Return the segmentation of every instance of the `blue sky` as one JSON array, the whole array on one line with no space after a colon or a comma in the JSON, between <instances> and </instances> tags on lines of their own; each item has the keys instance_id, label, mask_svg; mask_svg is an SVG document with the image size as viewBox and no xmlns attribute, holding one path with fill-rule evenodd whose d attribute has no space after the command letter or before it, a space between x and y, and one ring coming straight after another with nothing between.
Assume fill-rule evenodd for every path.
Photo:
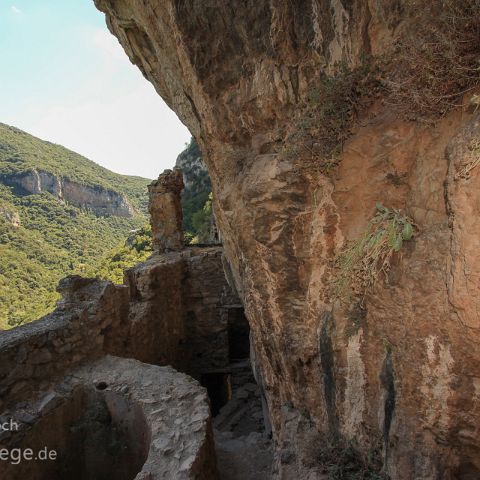
<instances>
[{"instance_id":1,"label":"blue sky","mask_svg":"<svg viewBox=\"0 0 480 480\"><path fill-rule=\"evenodd\" d=\"M0 122L13 125L41 138L61 144L116 172L155 178L163 169L172 167L178 154L189 140L190 134L141 74L130 62L115 38L107 30L103 14L96 10L92 0L0 0Z\"/></svg>"}]
</instances>

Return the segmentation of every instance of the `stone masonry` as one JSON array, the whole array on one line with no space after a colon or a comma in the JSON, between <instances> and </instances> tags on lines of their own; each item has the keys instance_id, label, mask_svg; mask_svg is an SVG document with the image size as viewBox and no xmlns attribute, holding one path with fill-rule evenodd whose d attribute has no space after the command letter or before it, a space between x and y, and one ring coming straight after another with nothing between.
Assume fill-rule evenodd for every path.
<instances>
[{"instance_id":1,"label":"stone masonry","mask_svg":"<svg viewBox=\"0 0 480 480\"><path fill-rule=\"evenodd\" d=\"M175 251L182 250L184 242L182 228L182 212L180 200L180 194L184 186L182 174L180 170L165 170L158 178L158 179L150 184L148 188L150 198L149 207L152 229L154 250L158 252Z\"/></svg>"},{"instance_id":2,"label":"stone masonry","mask_svg":"<svg viewBox=\"0 0 480 480\"><path fill-rule=\"evenodd\" d=\"M156 252L145 262L127 271L124 285L115 285L107 281L71 276L61 281L58 288L63 297L54 312L35 322L0 333L0 420L15 419L20 426L19 432L0 431L0 449L31 448L46 442L58 449L59 458L56 464L32 470L23 462L17 465L0 460L0 479L7 480L22 478L52 480L60 469L73 463L72 450L86 462L68 478L86 480L92 469L99 474L103 471L114 471L119 460L105 445L123 445L131 459L128 475L120 478L151 480L181 478L216 479L215 457L205 389L194 380L170 368L160 368L167 365L200 379L203 373L225 369L229 363L229 309L239 305L239 300L229 287L222 269L222 247L183 247L180 209L181 171L163 173L150 187L152 222ZM88 444L93 424L101 439L95 448ZM132 447L141 438L141 447ZM108 450L103 456L102 444ZM107 401L108 391L114 396ZM90 448L100 450L93 455Z\"/></svg>"}]
</instances>

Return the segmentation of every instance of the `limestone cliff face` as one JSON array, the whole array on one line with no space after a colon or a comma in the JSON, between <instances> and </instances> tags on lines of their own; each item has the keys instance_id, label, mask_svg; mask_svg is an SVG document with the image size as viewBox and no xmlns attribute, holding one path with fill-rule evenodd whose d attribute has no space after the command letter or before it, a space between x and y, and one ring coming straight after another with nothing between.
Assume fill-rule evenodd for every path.
<instances>
[{"instance_id":1,"label":"limestone cliff face","mask_svg":"<svg viewBox=\"0 0 480 480\"><path fill-rule=\"evenodd\" d=\"M49 192L61 199L77 207L92 211L98 215L109 216L132 217L135 211L126 198L116 192L110 191L101 187L96 188L91 186L83 185L61 177L48 172L33 170L17 175L11 175L2 180L7 184L16 185L30 194L37 194L43 191Z\"/></svg>"},{"instance_id":2,"label":"limestone cliff face","mask_svg":"<svg viewBox=\"0 0 480 480\"><path fill-rule=\"evenodd\" d=\"M321 75L335 75L335 65L342 62L353 72L365 54L378 56L388 51L410 20L403 2L319 0L291 2L281 0L237 2L211 1L95 0L98 7L106 13L107 23L131 59L190 129L202 149L213 184L216 216L233 278L251 324L256 367L268 401L278 455L276 470L284 478L315 478L316 471L316 432L328 432L352 440L364 454L380 445L388 474L394 479L477 478L480 474L480 375L478 282L480 266L477 258L480 176L471 167L479 162L473 146L480 133L479 114L459 109L432 124L403 120L389 103L374 99L358 112L338 158L332 162L321 146L332 141L332 129L303 148L297 148L311 116L305 115L321 86ZM340 302L329 293L336 274L334 265L345 245L361 237L375 211L376 202L400 210L414 221L418 232L392 259L392 267L362 299ZM342 110L333 108L329 118L328 105L320 98L324 122L338 117Z\"/></svg>"},{"instance_id":3,"label":"limestone cliff face","mask_svg":"<svg viewBox=\"0 0 480 480\"><path fill-rule=\"evenodd\" d=\"M183 175L184 187L186 191L190 191L194 194L201 190L205 190L209 191L211 187L207 169L202 157L196 141L193 138L191 142L184 151L179 154L176 160L175 167L181 170Z\"/></svg>"}]
</instances>

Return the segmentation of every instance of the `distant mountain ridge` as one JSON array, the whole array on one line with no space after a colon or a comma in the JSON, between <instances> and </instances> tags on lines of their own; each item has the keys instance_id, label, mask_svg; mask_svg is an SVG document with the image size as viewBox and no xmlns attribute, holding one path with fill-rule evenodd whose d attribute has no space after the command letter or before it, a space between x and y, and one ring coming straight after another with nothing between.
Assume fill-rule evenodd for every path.
<instances>
[{"instance_id":1,"label":"distant mountain ridge","mask_svg":"<svg viewBox=\"0 0 480 480\"><path fill-rule=\"evenodd\" d=\"M76 153L61 146L37 138L17 128L0 123L0 176L3 184L10 182L24 188L30 193L37 193L42 189L61 196L63 182L68 184L81 186L86 189L94 189L98 191L120 193L131 202L133 208L146 214L147 210L148 199L143 190L150 180L140 177L117 174Z\"/></svg>"},{"instance_id":2,"label":"distant mountain ridge","mask_svg":"<svg viewBox=\"0 0 480 480\"><path fill-rule=\"evenodd\" d=\"M92 271L104 255L126 239L131 231L142 227L148 222L146 214L148 200L146 187L151 180L116 174L65 148L39 139L20 130L0 123L0 329L37 319L54 307L57 296L55 289L59 279L68 274Z\"/></svg>"}]
</instances>

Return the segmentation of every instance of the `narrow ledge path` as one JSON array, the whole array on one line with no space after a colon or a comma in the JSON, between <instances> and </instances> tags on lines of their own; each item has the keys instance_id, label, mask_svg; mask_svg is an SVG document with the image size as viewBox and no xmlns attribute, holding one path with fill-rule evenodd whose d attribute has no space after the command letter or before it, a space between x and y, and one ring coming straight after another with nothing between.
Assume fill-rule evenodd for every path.
<instances>
[{"instance_id":1,"label":"narrow ledge path","mask_svg":"<svg viewBox=\"0 0 480 480\"><path fill-rule=\"evenodd\" d=\"M270 480L273 457L272 441L265 432L260 393L260 388L255 384L249 360L245 359L231 363L231 374L232 397L213 420L215 447L220 480Z\"/></svg>"}]
</instances>

